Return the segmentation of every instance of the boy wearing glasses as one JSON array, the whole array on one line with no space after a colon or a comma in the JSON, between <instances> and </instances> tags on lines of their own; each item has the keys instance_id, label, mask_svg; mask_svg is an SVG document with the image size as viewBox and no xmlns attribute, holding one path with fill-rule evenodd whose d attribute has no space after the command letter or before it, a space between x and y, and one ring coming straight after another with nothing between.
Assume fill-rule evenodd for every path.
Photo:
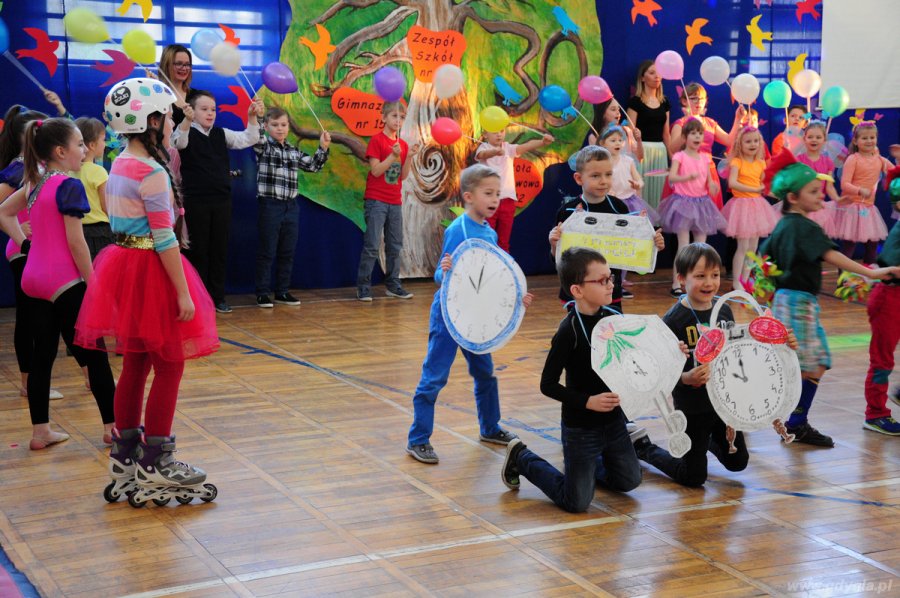
<instances>
[{"instance_id":1,"label":"boy wearing glasses","mask_svg":"<svg viewBox=\"0 0 900 598\"><path fill-rule=\"evenodd\" d=\"M541 393L561 403L564 473L530 450L517 438L510 440L501 474L502 481L509 489L518 490L521 475L538 487L559 507L569 512L585 512L593 499L596 484L613 491L628 492L641 483L641 469L626 427L626 419L617 394L612 392L591 366L590 336L593 328L601 319L614 313L604 308L611 303L616 279L603 256L594 250L586 248L570 248L563 253L559 270L560 280L564 290L574 296L574 301L552 340L541 378ZM559 382L565 370L565 385Z\"/></svg>"}]
</instances>

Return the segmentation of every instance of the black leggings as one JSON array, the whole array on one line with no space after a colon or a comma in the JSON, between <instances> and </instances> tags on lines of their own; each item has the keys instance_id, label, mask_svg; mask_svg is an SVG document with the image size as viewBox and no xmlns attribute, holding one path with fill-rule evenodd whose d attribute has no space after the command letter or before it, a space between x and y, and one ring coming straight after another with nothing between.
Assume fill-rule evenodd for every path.
<instances>
[{"instance_id":1,"label":"black leggings","mask_svg":"<svg viewBox=\"0 0 900 598\"><path fill-rule=\"evenodd\" d=\"M24 255L9 262L13 276L16 302L15 309L14 347L20 373L29 374L31 370L34 352L33 307L35 300L27 295L22 291L21 282L26 260Z\"/></svg>"},{"instance_id":2,"label":"black leggings","mask_svg":"<svg viewBox=\"0 0 900 598\"><path fill-rule=\"evenodd\" d=\"M74 344L75 325L86 290L86 283L80 282L62 293L54 302L33 298L34 357L28 381L28 402L33 425L49 423L49 394L53 363L56 357L60 335L78 362L87 367L91 390L97 404L104 424L114 423L114 412L113 408L115 385L106 353L102 351L88 350Z\"/></svg>"}]
</instances>

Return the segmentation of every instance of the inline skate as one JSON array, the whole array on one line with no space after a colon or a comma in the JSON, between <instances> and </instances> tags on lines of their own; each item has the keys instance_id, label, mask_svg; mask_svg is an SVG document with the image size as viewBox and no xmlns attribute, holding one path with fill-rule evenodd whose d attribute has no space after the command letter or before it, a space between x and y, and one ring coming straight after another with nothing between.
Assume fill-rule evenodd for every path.
<instances>
[{"instance_id":1,"label":"inline skate","mask_svg":"<svg viewBox=\"0 0 900 598\"><path fill-rule=\"evenodd\" d=\"M114 428L112 432L113 441L110 452L110 458L108 467L110 475L113 481L103 490L104 499L111 503L117 502L120 497L131 493L138 487L135 478L135 451L141 439L143 428L128 429L120 430Z\"/></svg>"},{"instance_id":2,"label":"inline skate","mask_svg":"<svg viewBox=\"0 0 900 598\"><path fill-rule=\"evenodd\" d=\"M139 443L135 451L135 476L137 487L127 500L132 507L139 508L151 500L158 506L166 505L174 497L179 504L189 504L195 497L209 503L217 497L217 489L215 485L205 482L207 475L203 470L175 459L173 455L176 450L175 436L168 437L146 437L144 442Z\"/></svg>"}]
</instances>

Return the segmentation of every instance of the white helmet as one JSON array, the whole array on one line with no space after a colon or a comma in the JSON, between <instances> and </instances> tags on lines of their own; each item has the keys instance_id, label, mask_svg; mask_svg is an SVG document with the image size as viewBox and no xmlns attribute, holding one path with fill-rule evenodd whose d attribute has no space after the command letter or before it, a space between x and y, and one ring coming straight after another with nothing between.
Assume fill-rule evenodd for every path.
<instances>
[{"instance_id":1,"label":"white helmet","mask_svg":"<svg viewBox=\"0 0 900 598\"><path fill-rule=\"evenodd\" d=\"M142 133L147 129L148 115L157 112L166 114L171 110L171 106L176 97L172 90L166 85L153 79L145 78L132 78L120 82L114 85L107 94L104 104L104 118L116 133Z\"/></svg>"}]
</instances>

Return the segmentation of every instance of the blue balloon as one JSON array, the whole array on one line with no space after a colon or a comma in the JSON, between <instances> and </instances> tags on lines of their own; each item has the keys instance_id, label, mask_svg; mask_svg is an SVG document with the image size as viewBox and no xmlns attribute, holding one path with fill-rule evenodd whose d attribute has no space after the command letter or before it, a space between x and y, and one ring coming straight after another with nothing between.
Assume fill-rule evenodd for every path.
<instances>
[{"instance_id":1,"label":"blue balloon","mask_svg":"<svg viewBox=\"0 0 900 598\"><path fill-rule=\"evenodd\" d=\"M219 34L216 30L210 29L201 29L194 34L191 41L191 50L196 56L205 61L209 61L211 52L213 48L224 40L224 36Z\"/></svg>"},{"instance_id":2,"label":"blue balloon","mask_svg":"<svg viewBox=\"0 0 900 598\"><path fill-rule=\"evenodd\" d=\"M571 98L568 92L558 85L551 85L543 88L539 94L539 103L547 112L559 112L564 110L572 105Z\"/></svg>"},{"instance_id":3,"label":"blue balloon","mask_svg":"<svg viewBox=\"0 0 900 598\"><path fill-rule=\"evenodd\" d=\"M8 29L4 21L0 18L0 53L6 52L9 47L9 34Z\"/></svg>"}]
</instances>

